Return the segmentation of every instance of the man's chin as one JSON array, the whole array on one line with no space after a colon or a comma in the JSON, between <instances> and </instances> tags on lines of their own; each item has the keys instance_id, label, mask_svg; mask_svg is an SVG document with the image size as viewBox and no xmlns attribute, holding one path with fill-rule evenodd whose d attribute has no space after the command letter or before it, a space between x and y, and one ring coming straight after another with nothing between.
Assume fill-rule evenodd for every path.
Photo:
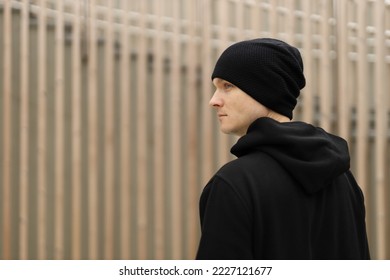
<instances>
[{"instance_id":1,"label":"man's chin","mask_svg":"<svg viewBox=\"0 0 390 280\"><path fill-rule=\"evenodd\" d=\"M220 130L222 133L227 134L232 134L231 130L230 130L226 128L221 127Z\"/></svg>"},{"instance_id":2,"label":"man's chin","mask_svg":"<svg viewBox=\"0 0 390 280\"><path fill-rule=\"evenodd\" d=\"M229 135L237 136L241 136L239 133L231 129L223 128L221 126L220 131L223 133Z\"/></svg>"}]
</instances>

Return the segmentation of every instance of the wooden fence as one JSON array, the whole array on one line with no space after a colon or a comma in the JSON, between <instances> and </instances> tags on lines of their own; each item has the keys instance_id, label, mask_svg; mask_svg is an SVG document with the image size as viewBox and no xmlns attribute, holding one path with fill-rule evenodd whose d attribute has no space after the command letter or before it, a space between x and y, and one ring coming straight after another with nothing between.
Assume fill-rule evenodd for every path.
<instances>
[{"instance_id":1,"label":"wooden fence","mask_svg":"<svg viewBox=\"0 0 390 280\"><path fill-rule=\"evenodd\" d=\"M0 0L0 259L192 259L195 255L199 237L198 200L204 184L221 165L232 159L228 151L237 138L222 135L208 101L213 92L210 76L213 65L220 52L234 41L257 37L274 37L282 39L300 48L304 57L307 85L300 97L295 118L318 125L347 139L352 153L352 168L366 196L368 231L373 259L390 259L390 177L390 99L390 1L350 0L270 0L266 1L244 0L130 0L55 0Z\"/></svg>"}]
</instances>

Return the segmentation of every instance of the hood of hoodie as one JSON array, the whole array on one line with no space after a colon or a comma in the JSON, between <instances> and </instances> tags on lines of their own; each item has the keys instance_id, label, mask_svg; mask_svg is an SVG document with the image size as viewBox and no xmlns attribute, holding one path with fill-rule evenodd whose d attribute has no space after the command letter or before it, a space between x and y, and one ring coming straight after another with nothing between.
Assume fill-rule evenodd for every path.
<instances>
[{"instance_id":1,"label":"hood of hoodie","mask_svg":"<svg viewBox=\"0 0 390 280\"><path fill-rule=\"evenodd\" d=\"M337 136L327 133L322 129L303 122L294 122L280 123L270 118L259 118L250 125L246 135L242 136L232 148L231 153L238 157L258 151L264 152L276 160L308 193L314 193L331 184L336 177L350 169L350 160L347 142L343 139Z\"/></svg>"}]
</instances>

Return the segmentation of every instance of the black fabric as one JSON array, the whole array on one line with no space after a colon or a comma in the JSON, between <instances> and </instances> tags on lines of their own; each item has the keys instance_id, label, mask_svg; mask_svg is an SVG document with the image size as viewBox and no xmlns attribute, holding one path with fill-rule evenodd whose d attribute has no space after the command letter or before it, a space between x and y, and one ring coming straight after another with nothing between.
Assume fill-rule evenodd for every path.
<instances>
[{"instance_id":1,"label":"black fabric","mask_svg":"<svg viewBox=\"0 0 390 280\"><path fill-rule=\"evenodd\" d=\"M230 151L239 157L228 163L220 169L204 188L200 201L200 214L202 234L196 258L202 259L370 259L366 233L364 200L362 192L349 169L349 157L347 145L343 139L327 133L323 130L302 122L280 123L268 118L260 118L250 126L246 135L240 138Z\"/></svg>"},{"instance_id":2,"label":"black fabric","mask_svg":"<svg viewBox=\"0 0 390 280\"><path fill-rule=\"evenodd\" d=\"M262 38L238 42L232 45L225 50L218 59L212 74L212 79L217 77L229 81L259 102L265 106L279 113L292 119L292 112L297 102L296 99L299 95L301 90L305 85L305 78L303 72L303 64L301 56L297 49L282 41L269 38Z\"/></svg>"}]
</instances>

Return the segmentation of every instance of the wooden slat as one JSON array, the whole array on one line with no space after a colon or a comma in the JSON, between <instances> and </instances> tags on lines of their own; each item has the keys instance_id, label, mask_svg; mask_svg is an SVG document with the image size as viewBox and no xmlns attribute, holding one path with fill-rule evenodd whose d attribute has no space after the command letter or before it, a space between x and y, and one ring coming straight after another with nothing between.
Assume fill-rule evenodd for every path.
<instances>
[{"instance_id":1,"label":"wooden slat","mask_svg":"<svg viewBox=\"0 0 390 280\"><path fill-rule=\"evenodd\" d=\"M56 158L55 167L55 214L54 255L55 259L64 259L64 182L65 178L64 173L64 122L65 122L64 115L64 54L64 46L65 42L64 37L64 16L63 12L64 6L63 0L58 0L56 3L56 7L58 14L56 19L55 40L55 110L55 154Z\"/></svg>"},{"instance_id":2,"label":"wooden slat","mask_svg":"<svg viewBox=\"0 0 390 280\"><path fill-rule=\"evenodd\" d=\"M20 203L19 242L20 246L19 251L19 259L28 259L28 243L29 227L28 212L29 198L28 200L29 192L29 172L28 151L29 135L28 131L29 125L29 71L28 67L29 65L29 13L28 8L29 2L28 0L24 0L21 13L21 25L20 48L21 57L20 64L21 73L20 80L21 85L20 104L21 111L20 122L20 183L19 197Z\"/></svg>"},{"instance_id":3,"label":"wooden slat","mask_svg":"<svg viewBox=\"0 0 390 280\"><path fill-rule=\"evenodd\" d=\"M386 105L388 102L388 91L385 86L386 79L387 79L385 66L385 35L384 37L385 17L384 12L385 10L384 1L377 1L375 4L375 54L376 58L375 63L375 75L374 82L375 96L374 94L376 111L375 118L375 125L376 129L375 140L375 189L375 206L376 244L376 259L386 259L386 252L388 241L388 234L386 234L386 223L388 220L386 210L386 189L388 186L385 181L386 167L386 150L388 125L388 117Z\"/></svg>"},{"instance_id":4,"label":"wooden slat","mask_svg":"<svg viewBox=\"0 0 390 280\"><path fill-rule=\"evenodd\" d=\"M155 259L164 259L166 249L165 242L165 226L164 203L166 195L165 192L166 185L164 184L165 180L165 160L164 162L165 154L164 148L165 142L165 131L164 108L163 106L164 102L163 57L163 39L161 35L162 29L162 17L163 1L154 1L154 8L156 19L154 29L156 33L153 46L154 60L154 77L153 84L155 85L154 90L154 101L153 105L154 117L154 126L155 138L154 177L154 211L155 227L154 236Z\"/></svg>"},{"instance_id":5,"label":"wooden slat","mask_svg":"<svg viewBox=\"0 0 390 280\"><path fill-rule=\"evenodd\" d=\"M250 25L254 35L253 36L254 38L258 38L261 37L261 31L263 28L261 24L263 22L262 19L262 9L260 4L258 1L254 1L249 4L251 7L250 6L251 14L251 23Z\"/></svg>"},{"instance_id":6,"label":"wooden slat","mask_svg":"<svg viewBox=\"0 0 390 280\"><path fill-rule=\"evenodd\" d=\"M186 60L188 72L188 82L187 86L188 90L187 97L187 117L188 123L186 132L188 139L187 145L188 149L187 160L188 185L187 200L190 203L186 206L187 208L186 227L188 232L186 245L188 254L190 255L185 257L187 258L193 259L196 253L198 242L198 199L199 195L198 176L199 172L197 162L198 164L198 154L197 129L198 125L197 104L197 94L196 90L197 86L197 75L196 70L199 62L196 52L197 45L194 39L192 39L188 44L188 48ZM195 30L196 14L198 11L194 1L190 1L186 8L189 19L188 35L192 38L195 38L196 28Z\"/></svg>"},{"instance_id":7,"label":"wooden slat","mask_svg":"<svg viewBox=\"0 0 390 280\"><path fill-rule=\"evenodd\" d=\"M350 105L351 103L348 99L348 54L348 43L347 39L348 34L347 21L347 1L337 1L337 51L338 75L337 92L338 116L337 120L338 124L338 134L349 142L350 136L350 122L351 118L350 114Z\"/></svg>"},{"instance_id":8,"label":"wooden slat","mask_svg":"<svg viewBox=\"0 0 390 280\"><path fill-rule=\"evenodd\" d=\"M269 25L270 23L269 29L270 33L270 37L274 38L278 38L278 13L277 9L278 5L278 1L276 0L270 0L270 8L269 13L270 17L269 18L270 20Z\"/></svg>"},{"instance_id":9,"label":"wooden slat","mask_svg":"<svg viewBox=\"0 0 390 280\"><path fill-rule=\"evenodd\" d=\"M172 165L171 172L172 184L171 189L173 200L171 208L172 226L172 259L181 259L182 235L181 225L182 223L182 207L181 203L182 199L181 181L183 174L181 159L182 144L181 137L177 137L173 136L171 139ZM179 24L180 20L180 5L178 1L174 0L173 5L174 10L173 13L174 20L173 25L172 50L171 57L171 77L170 75L171 91L170 93L171 97L170 121L172 128L172 133L179 135L181 135L182 131L180 122L181 118L181 109L180 74L181 68L180 57L181 53L180 36L180 28Z\"/></svg>"},{"instance_id":10,"label":"wooden slat","mask_svg":"<svg viewBox=\"0 0 390 280\"><path fill-rule=\"evenodd\" d=\"M147 179L148 175L147 170L147 131L146 127L147 123L147 94L146 90L147 76L146 60L147 54L147 39L145 35L146 25L146 1L140 3L141 7L141 11L139 20L140 32L138 39L138 56L137 71L138 75L137 88L137 196L137 201L138 205L137 210L138 223L137 234L138 256L139 259L147 259L147 244L148 214L147 203L148 199L147 184Z\"/></svg>"},{"instance_id":11,"label":"wooden slat","mask_svg":"<svg viewBox=\"0 0 390 280\"><path fill-rule=\"evenodd\" d=\"M303 121L310 123L313 121L313 95L312 75L313 71L312 60L312 33L311 8L311 0L304 0L303 5L304 16L303 29L304 36L303 37L303 52L304 72L306 80L306 85L302 92L303 98Z\"/></svg>"},{"instance_id":12,"label":"wooden slat","mask_svg":"<svg viewBox=\"0 0 390 280\"><path fill-rule=\"evenodd\" d=\"M11 241L12 237L11 224L12 226L11 215L12 210L11 197L11 154L12 140L11 136L12 126L11 124L12 120L12 80L11 82L12 62L11 58L12 56L12 24L11 3L7 0L3 5L3 22L4 25L3 30L3 48L4 46L3 54L4 58L3 63L3 68L4 82L2 86L3 96L3 106L2 110L3 118L3 157L2 161L3 175L2 181L3 185L2 201L3 213L3 223L2 227L3 237L3 246L2 259L12 259L12 254Z\"/></svg>"},{"instance_id":13,"label":"wooden slat","mask_svg":"<svg viewBox=\"0 0 390 280\"><path fill-rule=\"evenodd\" d=\"M286 41L290 44L294 46L296 45L295 38L296 26L295 5L294 1L287 1L286 7L287 9L287 14L285 24L286 22L285 30L286 28Z\"/></svg>"},{"instance_id":14,"label":"wooden slat","mask_svg":"<svg viewBox=\"0 0 390 280\"><path fill-rule=\"evenodd\" d=\"M81 202L81 191L82 187L81 180L82 161L81 156L81 143L82 139L81 132L81 125L82 121L81 116L81 53L80 49L81 37L81 1L73 1L73 12L75 16L73 21L72 42L72 113L72 163L72 206L71 210L72 236L71 253L72 259L81 259L81 215L82 211Z\"/></svg>"},{"instance_id":15,"label":"wooden slat","mask_svg":"<svg viewBox=\"0 0 390 280\"><path fill-rule=\"evenodd\" d=\"M321 120L320 118L321 127L327 131L330 131L331 127L331 119L332 115L331 102L331 78L330 74L332 70L331 68L330 47L330 29L329 22L330 16L329 5L329 1L325 0L321 0L321 21L320 25L321 39L321 49L319 81L320 91L319 93L320 97L320 104Z\"/></svg>"},{"instance_id":16,"label":"wooden slat","mask_svg":"<svg viewBox=\"0 0 390 280\"><path fill-rule=\"evenodd\" d=\"M130 248L131 244L130 241L132 237L130 229L131 222L129 217L131 217L130 196L130 187L131 180L130 175L130 171L132 167L131 158L131 142L130 133L131 129L130 110L130 81L129 77L130 65L130 57L129 34L127 26L129 26L129 5L128 0L121 0L121 7L123 10L121 21L124 26L121 31L120 40L121 47L120 76L120 89L121 105L120 109L121 115L121 149L120 165L121 167L121 178L120 182L121 188L121 202L120 200L121 209L121 259L131 259Z\"/></svg>"},{"instance_id":17,"label":"wooden slat","mask_svg":"<svg viewBox=\"0 0 390 280\"><path fill-rule=\"evenodd\" d=\"M113 48L114 44L114 32L112 27L113 17L113 0L107 0L106 5L108 8L106 15L105 42L105 48L104 57L105 61L104 78L105 87L104 92L104 114L105 118L104 123L104 172L104 202L105 206L104 219L104 253L105 259L113 259L114 239L114 169L114 99L115 95L114 93L113 66L114 52Z\"/></svg>"},{"instance_id":18,"label":"wooden slat","mask_svg":"<svg viewBox=\"0 0 390 280\"><path fill-rule=\"evenodd\" d=\"M212 169L213 155L213 149L212 145L213 139L213 135L212 116L212 110L208 107L208 103L212 95L212 88L210 80L212 68L211 53L212 44L211 43L211 16L209 6L207 0L202 0L202 7L203 15L202 22L202 63L203 61L202 70L202 97L201 101L202 123L202 157L201 184L204 185L211 177L214 170Z\"/></svg>"},{"instance_id":19,"label":"wooden slat","mask_svg":"<svg viewBox=\"0 0 390 280\"><path fill-rule=\"evenodd\" d=\"M94 25L96 18L96 11L95 2L91 0L89 8L89 35L88 68L88 147L88 218L89 216L88 231L89 240L88 247L88 259L98 259L98 211L99 207L98 202L98 122L97 124L98 118L97 87L97 31Z\"/></svg>"},{"instance_id":20,"label":"wooden slat","mask_svg":"<svg viewBox=\"0 0 390 280\"><path fill-rule=\"evenodd\" d=\"M368 140L368 111L369 109L367 95L367 79L368 69L367 60L366 23L365 19L366 9L366 1L360 1L356 3L358 15L357 20L358 25L357 44L358 59L357 62L357 120L358 118L357 127L357 133L356 137L357 145L357 169L356 174L358 183L362 186L363 192L367 194L367 189L368 179L366 162L367 164ZM366 205L370 204L366 200ZM368 207L367 207L369 212L369 205Z\"/></svg>"},{"instance_id":21,"label":"wooden slat","mask_svg":"<svg viewBox=\"0 0 390 280\"><path fill-rule=\"evenodd\" d=\"M241 41L247 39L246 37L244 32L243 31L245 30L244 23L244 1L238 1L234 3L235 7L237 22L235 27L242 31L237 35L239 35L236 39L236 41ZM227 9L226 19L223 19L223 21L227 24L224 26L229 26L227 25L229 24L228 19L228 11ZM227 41L229 41L229 37L228 36L224 39ZM253 38L248 38L248 39L252 39ZM227 28L223 28L227 30Z\"/></svg>"},{"instance_id":22,"label":"wooden slat","mask_svg":"<svg viewBox=\"0 0 390 280\"><path fill-rule=\"evenodd\" d=\"M46 218L47 210L46 204L47 186L47 146L46 132L47 128L47 86L46 84L47 80L46 53L47 49L46 44L47 32L46 9L46 0L40 0L39 3L40 8L38 16L38 61L43 62L38 64L38 142L37 140L38 146L37 164L38 172L38 191L37 195L38 215L38 241L37 245L38 249L37 255L39 259L46 259L47 255L47 216Z\"/></svg>"}]
</instances>

